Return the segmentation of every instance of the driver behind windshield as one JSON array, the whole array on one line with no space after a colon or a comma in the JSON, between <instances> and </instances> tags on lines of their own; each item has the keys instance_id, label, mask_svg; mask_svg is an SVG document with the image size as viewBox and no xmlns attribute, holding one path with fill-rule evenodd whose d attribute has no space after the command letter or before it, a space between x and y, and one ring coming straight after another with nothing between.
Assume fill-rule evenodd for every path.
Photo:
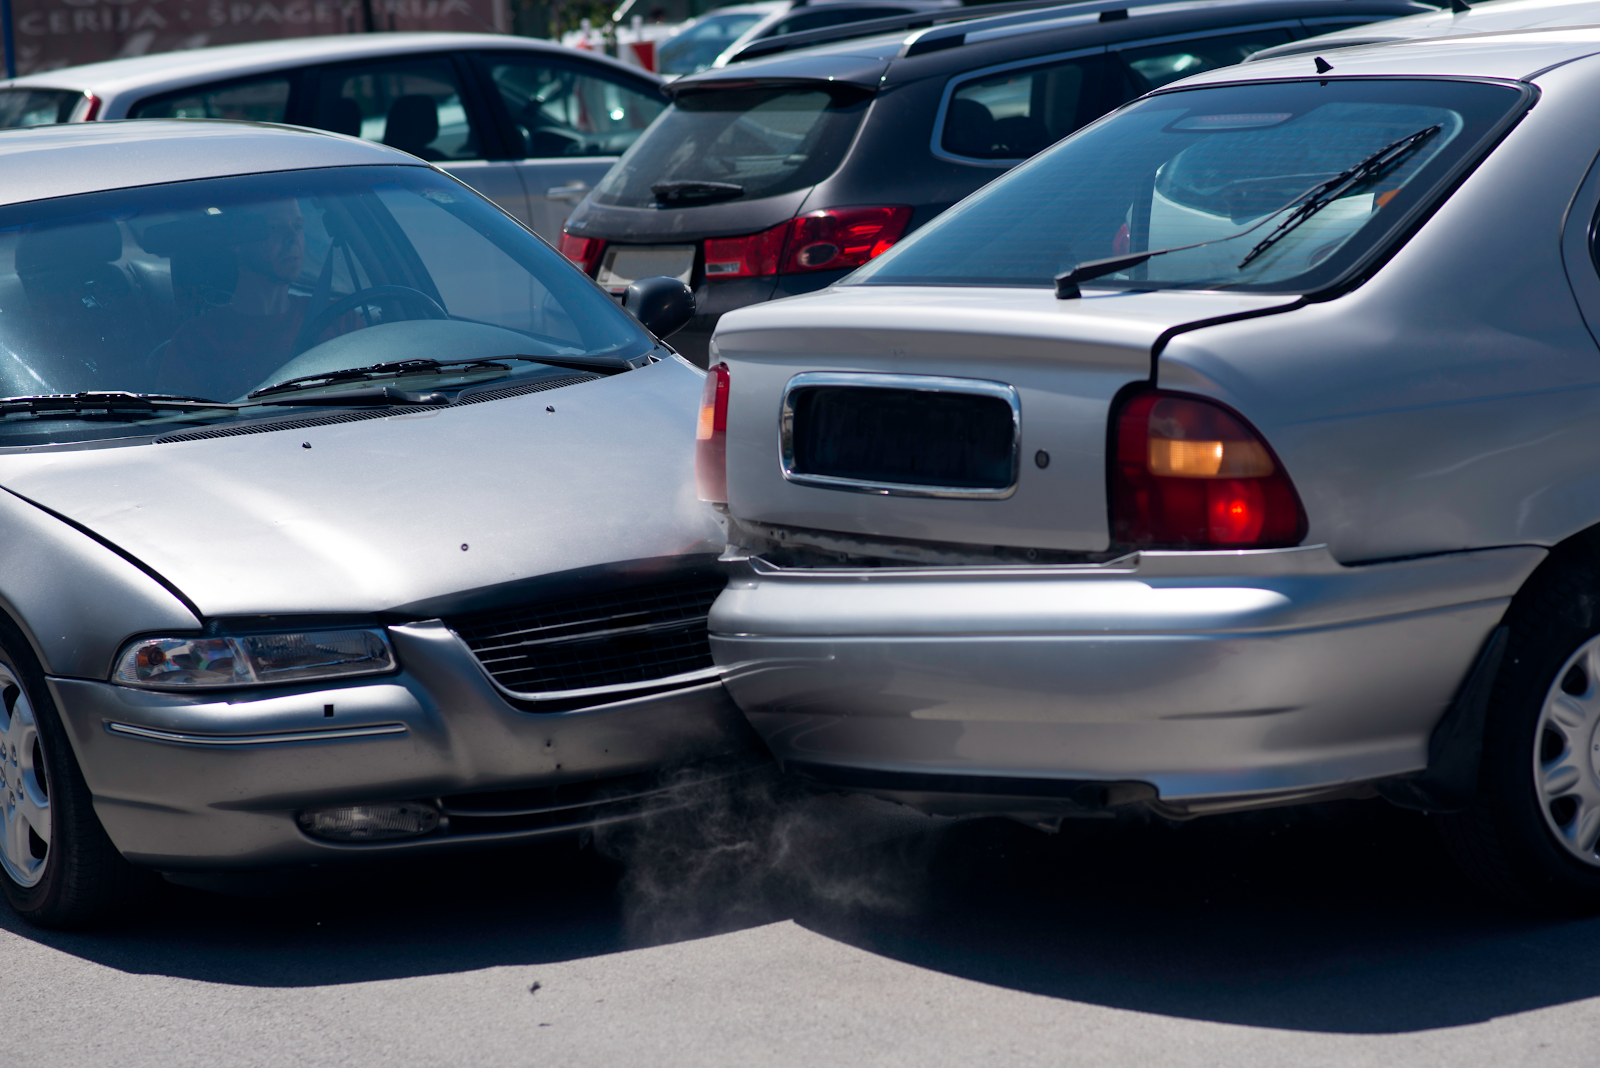
<instances>
[{"instance_id":1,"label":"driver behind windshield","mask_svg":"<svg viewBox=\"0 0 1600 1068\"><path fill-rule=\"evenodd\" d=\"M159 392L217 400L240 396L260 384L260 376L290 359L310 308L312 297L291 293L290 286L300 275L306 256L305 220L298 202L292 199L252 204L250 211L225 214L214 208L210 217L232 230L231 252L237 279L230 298L182 324L161 351L156 387Z\"/></svg>"}]
</instances>

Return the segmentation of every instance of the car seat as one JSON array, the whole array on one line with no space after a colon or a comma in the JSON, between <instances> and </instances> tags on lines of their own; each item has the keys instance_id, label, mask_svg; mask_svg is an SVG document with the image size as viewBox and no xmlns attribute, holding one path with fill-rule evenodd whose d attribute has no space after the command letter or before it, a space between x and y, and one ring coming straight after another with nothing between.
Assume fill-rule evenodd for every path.
<instances>
[{"instance_id":1,"label":"car seat","mask_svg":"<svg viewBox=\"0 0 1600 1068\"><path fill-rule=\"evenodd\" d=\"M432 97L419 94L400 96L391 106L388 112L383 143L429 161L436 161L444 157L427 147L439 136L437 105Z\"/></svg>"},{"instance_id":2,"label":"car seat","mask_svg":"<svg viewBox=\"0 0 1600 1068\"><path fill-rule=\"evenodd\" d=\"M109 217L88 216L28 225L20 232L15 249L15 271L30 305L35 347L54 390L149 388L141 376L144 356L154 338L140 294L119 262L123 255L123 235L117 223Z\"/></svg>"},{"instance_id":3,"label":"car seat","mask_svg":"<svg viewBox=\"0 0 1600 1068\"><path fill-rule=\"evenodd\" d=\"M946 150L958 155L974 158L992 158L995 154L995 119L987 106L970 99L958 98L951 101L945 119L942 145Z\"/></svg>"}]
</instances>

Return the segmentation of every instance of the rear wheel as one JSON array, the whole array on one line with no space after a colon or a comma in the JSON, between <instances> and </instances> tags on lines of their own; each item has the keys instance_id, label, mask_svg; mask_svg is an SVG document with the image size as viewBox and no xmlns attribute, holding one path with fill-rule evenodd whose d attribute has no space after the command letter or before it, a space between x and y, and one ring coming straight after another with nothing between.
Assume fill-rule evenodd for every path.
<instances>
[{"instance_id":1,"label":"rear wheel","mask_svg":"<svg viewBox=\"0 0 1600 1068\"><path fill-rule=\"evenodd\" d=\"M1540 908L1588 912L1600 910L1600 569L1585 559L1538 577L1509 614L1510 640L1495 688L1485 735L1478 793L1467 812L1438 817L1441 832L1454 860L1476 881L1498 896Z\"/></svg>"},{"instance_id":2,"label":"rear wheel","mask_svg":"<svg viewBox=\"0 0 1600 1068\"><path fill-rule=\"evenodd\" d=\"M29 655L13 653L14 643L0 647L0 818L0 889L17 912L35 925L60 928L79 927L107 917L128 903L148 877L134 869L115 849L95 815L89 790L75 761L40 670Z\"/></svg>"}]
</instances>

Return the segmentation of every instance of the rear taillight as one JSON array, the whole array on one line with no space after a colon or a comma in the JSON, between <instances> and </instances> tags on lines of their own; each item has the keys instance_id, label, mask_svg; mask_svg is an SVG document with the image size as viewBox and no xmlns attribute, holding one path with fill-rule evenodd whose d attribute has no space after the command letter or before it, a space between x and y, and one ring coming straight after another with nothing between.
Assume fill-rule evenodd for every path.
<instances>
[{"instance_id":1,"label":"rear taillight","mask_svg":"<svg viewBox=\"0 0 1600 1068\"><path fill-rule=\"evenodd\" d=\"M559 251L590 275L594 275L605 247L605 242L600 239L575 236L564 231L560 236Z\"/></svg>"},{"instance_id":2,"label":"rear taillight","mask_svg":"<svg viewBox=\"0 0 1600 1068\"><path fill-rule=\"evenodd\" d=\"M900 238L911 218L911 207L850 207L811 212L759 233L740 237L708 239L705 243L705 273L707 278L733 279L827 270L852 269L887 250Z\"/></svg>"},{"instance_id":3,"label":"rear taillight","mask_svg":"<svg viewBox=\"0 0 1600 1068\"><path fill-rule=\"evenodd\" d=\"M1261 436L1241 418L1217 402L1159 391L1137 393L1125 402L1115 422L1115 453L1110 500L1113 540L1119 544L1145 547L1227 549L1279 547L1299 544L1307 534L1304 513L1292 482Z\"/></svg>"},{"instance_id":4,"label":"rear taillight","mask_svg":"<svg viewBox=\"0 0 1600 1068\"><path fill-rule=\"evenodd\" d=\"M700 500L716 504L727 504L726 453L726 438L728 399L730 379L727 365L719 363L708 370L699 409L696 434L696 474L697 494Z\"/></svg>"},{"instance_id":5,"label":"rear taillight","mask_svg":"<svg viewBox=\"0 0 1600 1068\"><path fill-rule=\"evenodd\" d=\"M76 121L85 122L96 120L101 106L101 99L92 93L86 92L83 99L76 108L80 113Z\"/></svg>"},{"instance_id":6,"label":"rear taillight","mask_svg":"<svg viewBox=\"0 0 1600 1068\"><path fill-rule=\"evenodd\" d=\"M776 274L792 220L771 229L752 235L730 238L708 239L705 243L705 273L707 278L736 279Z\"/></svg>"},{"instance_id":7,"label":"rear taillight","mask_svg":"<svg viewBox=\"0 0 1600 1068\"><path fill-rule=\"evenodd\" d=\"M824 210L809 213L793 220L781 273L855 268L889 249L901 236L911 217L912 209L908 207L859 207Z\"/></svg>"}]
</instances>

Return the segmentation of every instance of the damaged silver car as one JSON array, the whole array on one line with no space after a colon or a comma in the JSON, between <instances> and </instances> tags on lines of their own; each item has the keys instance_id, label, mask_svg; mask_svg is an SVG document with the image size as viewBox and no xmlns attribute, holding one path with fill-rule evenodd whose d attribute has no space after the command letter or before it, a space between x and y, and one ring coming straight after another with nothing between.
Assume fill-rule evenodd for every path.
<instances>
[{"instance_id":1,"label":"damaged silver car","mask_svg":"<svg viewBox=\"0 0 1600 1068\"><path fill-rule=\"evenodd\" d=\"M140 868L172 873L279 868L565 833L628 816L662 765L741 758L755 740L717 681L706 638L706 612L725 581L713 564L722 539L714 518L693 496L689 419L704 376L657 340L688 317L679 292L638 290L637 320L538 238L458 181L398 151L340 136L247 124L160 121L43 128L0 134L0 633L0 885L16 911L42 925L82 924L113 908Z\"/></svg>"},{"instance_id":2,"label":"damaged silver car","mask_svg":"<svg viewBox=\"0 0 1600 1068\"><path fill-rule=\"evenodd\" d=\"M1526 900L1591 909L1600 903L1600 349L1600 138L1590 117L1600 81L1600 33L1579 28L1452 38L1275 59L1207 73L1150 94L1015 169L827 291L733 312L718 324L702 417L701 495L728 509L735 577L711 612L712 648L730 690L789 771L948 813L1003 813L1044 825L1133 807L1174 817L1373 794L1436 813L1456 857L1489 886Z\"/></svg>"}]
</instances>

